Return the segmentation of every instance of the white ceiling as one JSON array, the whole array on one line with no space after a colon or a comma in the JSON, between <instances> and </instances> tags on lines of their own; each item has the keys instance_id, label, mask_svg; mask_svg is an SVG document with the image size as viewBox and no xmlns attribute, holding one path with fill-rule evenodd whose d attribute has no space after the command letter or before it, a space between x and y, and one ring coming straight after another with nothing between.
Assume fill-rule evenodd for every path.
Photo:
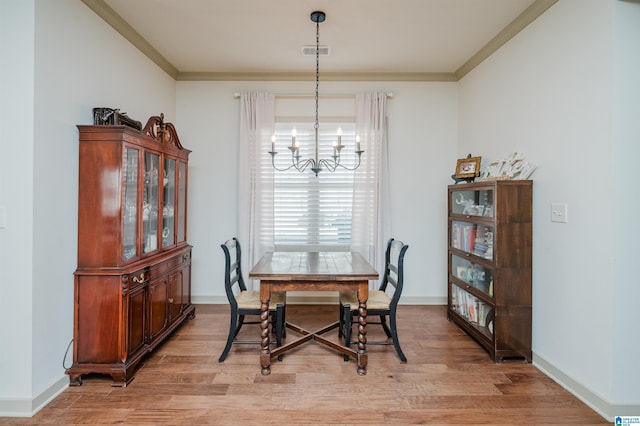
<instances>
[{"instance_id":1,"label":"white ceiling","mask_svg":"<svg viewBox=\"0 0 640 426\"><path fill-rule=\"evenodd\" d=\"M315 72L315 56L303 56L301 50L303 45L315 45L316 28L310 17L311 11L320 10L326 13L326 21L320 24L320 44L330 46L331 54L320 58L320 74L364 75L417 75L424 79L433 74L454 79L474 62L479 62L482 51L509 39L556 1L545 0L215 0L82 0L175 78L189 79L195 73L214 79L216 75L261 75L265 77L277 75L307 74Z\"/></svg>"}]
</instances>

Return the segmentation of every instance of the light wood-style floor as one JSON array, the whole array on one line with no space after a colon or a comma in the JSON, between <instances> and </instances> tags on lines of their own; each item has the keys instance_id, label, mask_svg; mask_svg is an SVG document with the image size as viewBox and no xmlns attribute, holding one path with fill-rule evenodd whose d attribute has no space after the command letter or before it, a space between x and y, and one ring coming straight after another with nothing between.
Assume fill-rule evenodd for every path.
<instances>
[{"instance_id":1,"label":"light wood-style floor","mask_svg":"<svg viewBox=\"0 0 640 426\"><path fill-rule=\"evenodd\" d=\"M368 425L397 424L590 425L611 424L531 365L519 361L494 364L480 346L446 319L445 306L401 306L398 313L400 341L409 362L401 364L392 346L368 346L369 359L367 376L357 376L355 361L344 362L341 354L315 342L309 342L285 354L282 362L273 361L271 376L260 375L259 350L258 345L234 345L224 364L217 361L225 343L228 326L228 307L224 305L197 305L195 320L186 323L164 344L141 364L134 380L125 388L112 387L109 377L87 376L82 386L70 387L32 418L0 418L2 425L81 424L214 425L225 424L322 425L337 424ZM338 307L325 305L317 306L287 305L287 320L313 330L335 320ZM245 338L258 337L259 325L246 325L241 334ZM371 325L367 328L369 341L384 335L379 326ZM292 330L288 330L288 339L298 337ZM338 337L336 329L327 336Z\"/></svg>"}]
</instances>

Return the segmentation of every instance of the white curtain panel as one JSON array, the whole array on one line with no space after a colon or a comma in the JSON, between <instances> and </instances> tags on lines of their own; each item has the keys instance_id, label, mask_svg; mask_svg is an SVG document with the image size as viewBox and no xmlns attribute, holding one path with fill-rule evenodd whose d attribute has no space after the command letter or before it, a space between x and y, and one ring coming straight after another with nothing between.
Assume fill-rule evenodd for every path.
<instances>
[{"instance_id":1,"label":"white curtain panel","mask_svg":"<svg viewBox=\"0 0 640 426\"><path fill-rule=\"evenodd\" d=\"M273 234L256 229L260 223L273 223L273 176L267 177L260 175L261 171L260 167L262 156L269 155L265 148L269 144L274 131L275 115L275 95L268 93L249 92L240 94L240 147L239 151L238 236L242 249L242 267L247 273L265 252L273 250L274 245ZM254 282L247 280L247 287L252 288Z\"/></svg>"},{"instance_id":2,"label":"white curtain panel","mask_svg":"<svg viewBox=\"0 0 640 426\"><path fill-rule=\"evenodd\" d=\"M351 250L360 252L375 268L380 274L384 269L384 256L387 240L391 237L390 214L387 128L387 93L381 92L371 92L356 95L356 133L360 138L361 148L364 152L361 165L355 172L354 184L353 210L351 244ZM375 282L370 284L375 287Z\"/></svg>"}]
</instances>

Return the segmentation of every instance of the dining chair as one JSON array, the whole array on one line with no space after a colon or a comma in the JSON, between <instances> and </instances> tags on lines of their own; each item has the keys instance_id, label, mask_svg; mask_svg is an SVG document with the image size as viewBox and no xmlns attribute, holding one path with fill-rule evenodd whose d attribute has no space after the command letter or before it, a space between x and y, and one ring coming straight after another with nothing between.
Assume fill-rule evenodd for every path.
<instances>
[{"instance_id":1,"label":"dining chair","mask_svg":"<svg viewBox=\"0 0 640 426\"><path fill-rule=\"evenodd\" d=\"M388 240L385 256L385 271L378 290L369 291L369 296L367 302L367 326L371 324L377 324L381 325L387 336L392 341L371 341L367 339L366 345L393 345L401 361L406 363L407 359L400 346L398 338L396 311L403 287L403 272L404 256L409 246L398 240L392 238ZM352 291L339 293L340 306L339 337L344 337L346 347L357 343L357 341L351 341L351 332L353 319L357 317L359 304L356 292ZM379 316L379 322L372 322L368 319L375 316ZM344 356L346 362L350 357ZM390 322L387 326L387 316Z\"/></svg>"},{"instance_id":2,"label":"dining chair","mask_svg":"<svg viewBox=\"0 0 640 426\"><path fill-rule=\"evenodd\" d=\"M229 332L226 345L218 361L223 363L233 344L260 344L260 341L241 341L235 339L244 324L259 324L261 321L245 321L245 316L259 316L261 312L260 292L256 290L247 290L241 267L241 247L239 241L235 237L220 245L225 255L225 288L230 307L230 321ZM285 315L286 293L282 292L272 292L269 305L269 309L271 320L271 330L276 336L276 342L271 342L280 347L285 330Z\"/></svg>"}]
</instances>

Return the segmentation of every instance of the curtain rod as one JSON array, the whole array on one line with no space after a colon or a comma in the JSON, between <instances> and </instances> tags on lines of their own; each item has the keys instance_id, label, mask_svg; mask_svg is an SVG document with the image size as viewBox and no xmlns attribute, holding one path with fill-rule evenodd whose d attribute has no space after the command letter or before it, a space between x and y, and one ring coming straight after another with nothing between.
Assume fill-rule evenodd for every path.
<instances>
[{"instance_id":1,"label":"curtain rod","mask_svg":"<svg viewBox=\"0 0 640 426\"><path fill-rule=\"evenodd\" d=\"M280 98L313 98L316 96L312 94L274 94L275 97ZM321 97L344 98L350 98L355 97L355 94L326 94L317 96ZM242 95L238 92L234 92L234 98L238 99ZM393 98L394 95L393 92L387 92L387 98Z\"/></svg>"}]
</instances>

